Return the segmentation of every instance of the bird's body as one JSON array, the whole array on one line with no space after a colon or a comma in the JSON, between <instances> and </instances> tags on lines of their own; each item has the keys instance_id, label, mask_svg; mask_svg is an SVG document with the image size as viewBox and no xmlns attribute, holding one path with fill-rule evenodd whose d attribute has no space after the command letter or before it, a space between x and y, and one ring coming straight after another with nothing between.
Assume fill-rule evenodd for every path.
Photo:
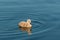
<instances>
[{"instance_id":1,"label":"bird's body","mask_svg":"<svg viewBox=\"0 0 60 40\"><path fill-rule=\"evenodd\" d=\"M29 27L33 26L29 23L23 21L19 23L19 26L24 27Z\"/></svg>"}]
</instances>

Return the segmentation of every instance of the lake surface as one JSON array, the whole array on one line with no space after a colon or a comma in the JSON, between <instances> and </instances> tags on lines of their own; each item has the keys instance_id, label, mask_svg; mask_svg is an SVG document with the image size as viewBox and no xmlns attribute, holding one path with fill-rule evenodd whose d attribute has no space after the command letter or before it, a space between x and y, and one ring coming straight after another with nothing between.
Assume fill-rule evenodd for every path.
<instances>
[{"instance_id":1,"label":"lake surface","mask_svg":"<svg viewBox=\"0 0 60 40\"><path fill-rule=\"evenodd\" d=\"M0 40L60 40L60 0L0 0ZM26 32L22 32L18 27L18 23L22 21L26 21L27 19L31 19L32 21L32 26L33 24L32 29L32 35L28 35Z\"/></svg>"}]
</instances>

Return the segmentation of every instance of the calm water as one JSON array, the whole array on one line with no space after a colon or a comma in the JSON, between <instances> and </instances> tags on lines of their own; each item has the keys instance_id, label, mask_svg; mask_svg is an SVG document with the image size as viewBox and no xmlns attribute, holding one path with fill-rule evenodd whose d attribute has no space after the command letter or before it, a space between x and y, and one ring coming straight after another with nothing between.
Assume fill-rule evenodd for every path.
<instances>
[{"instance_id":1,"label":"calm water","mask_svg":"<svg viewBox=\"0 0 60 40\"><path fill-rule=\"evenodd\" d=\"M0 40L60 40L60 0L0 0ZM29 36L26 32L22 32L18 27L18 23L21 21L26 21L29 17L32 21L32 26L33 24L32 29L32 35Z\"/></svg>"}]
</instances>

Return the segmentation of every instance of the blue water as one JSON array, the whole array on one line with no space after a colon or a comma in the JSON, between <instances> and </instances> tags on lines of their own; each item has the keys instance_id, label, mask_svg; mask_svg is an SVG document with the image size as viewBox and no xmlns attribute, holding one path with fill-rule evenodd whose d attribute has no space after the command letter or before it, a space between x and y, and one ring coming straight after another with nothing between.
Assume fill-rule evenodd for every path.
<instances>
[{"instance_id":1,"label":"blue water","mask_svg":"<svg viewBox=\"0 0 60 40\"><path fill-rule=\"evenodd\" d=\"M60 0L0 0L0 40L60 40ZM18 27L18 23L21 21L25 21L30 18L32 21L32 26L33 24L32 29L32 35L28 35L26 32L22 32Z\"/></svg>"}]
</instances>

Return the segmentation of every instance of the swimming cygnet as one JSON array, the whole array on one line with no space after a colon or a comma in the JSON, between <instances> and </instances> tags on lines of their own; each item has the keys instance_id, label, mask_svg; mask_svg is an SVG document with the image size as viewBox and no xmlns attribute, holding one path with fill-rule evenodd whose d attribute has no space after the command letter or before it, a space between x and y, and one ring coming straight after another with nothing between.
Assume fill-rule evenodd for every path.
<instances>
[{"instance_id":1,"label":"swimming cygnet","mask_svg":"<svg viewBox=\"0 0 60 40\"><path fill-rule=\"evenodd\" d=\"M25 22L26 21L22 21L18 24L20 29L23 31L27 31L29 35L30 33L31 35L31 27L32 29L31 20L29 19Z\"/></svg>"}]
</instances>

